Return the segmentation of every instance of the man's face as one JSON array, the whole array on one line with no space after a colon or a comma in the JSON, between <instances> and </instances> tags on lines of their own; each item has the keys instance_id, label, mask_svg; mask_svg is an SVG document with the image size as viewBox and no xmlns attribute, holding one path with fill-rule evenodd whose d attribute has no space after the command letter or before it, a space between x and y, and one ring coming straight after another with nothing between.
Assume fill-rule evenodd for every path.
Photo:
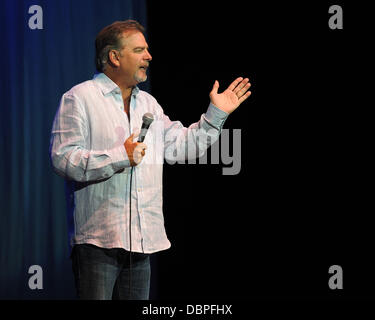
<instances>
[{"instance_id":1,"label":"man's face","mask_svg":"<svg viewBox=\"0 0 375 320\"><path fill-rule=\"evenodd\" d=\"M121 73L126 81L130 85L135 85L139 83L147 80L147 69L152 58L148 50L148 45L142 33L140 32L129 32L124 34L123 43L124 47L120 50L120 69Z\"/></svg>"}]
</instances>

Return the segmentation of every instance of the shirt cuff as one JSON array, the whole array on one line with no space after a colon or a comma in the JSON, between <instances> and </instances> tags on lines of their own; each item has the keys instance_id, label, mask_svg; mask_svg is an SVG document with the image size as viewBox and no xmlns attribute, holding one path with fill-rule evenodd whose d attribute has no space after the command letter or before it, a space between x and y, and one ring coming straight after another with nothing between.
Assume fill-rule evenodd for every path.
<instances>
[{"instance_id":1,"label":"shirt cuff","mask_svg":"<svg viewBox=\"0 0 375 320\"><path fill-rule=\"evenodd\" d=\"M229 115L229 114L215 106L214 104L210 103L210 104L207 111L204 116L205 120L213 127L220 129L221 129L225 121Z\"/></svg>"}]
</instances>

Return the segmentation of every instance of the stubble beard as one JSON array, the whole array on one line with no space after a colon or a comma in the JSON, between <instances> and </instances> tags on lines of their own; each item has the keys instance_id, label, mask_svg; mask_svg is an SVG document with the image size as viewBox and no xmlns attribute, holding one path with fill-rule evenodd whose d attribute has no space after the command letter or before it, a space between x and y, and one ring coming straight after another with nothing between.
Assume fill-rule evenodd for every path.
<instances>
[{"instance_id":1,"label":"stubble beard","mask_svg":"<svg viewBox=\"0 0 375 320\"><path fill-rule=\"evenodd\" d=\"M134 79L135 79L137 83L145 82L147 79L147 75L146 75L142 77L141 77L136 74L134 75Z\"/></svg>"}]
</instances>

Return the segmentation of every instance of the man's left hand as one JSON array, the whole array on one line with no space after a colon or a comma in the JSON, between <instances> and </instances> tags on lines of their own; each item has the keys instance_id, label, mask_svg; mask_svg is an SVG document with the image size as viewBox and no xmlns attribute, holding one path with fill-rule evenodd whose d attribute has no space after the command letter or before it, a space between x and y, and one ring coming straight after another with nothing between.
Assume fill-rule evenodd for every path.
<instances>
[{"instance_id":1,"label":"man's left hand","mask_svg":"<svg viewBox=\"0 0 375 320\"><path fill-rule=\"evenodd\" d=\"M229 114L235 110L244 101L251 95L251 91L248 91L251 85L248 78L243 79L241 76L231 83L229 87L225 91L220 94L218 93L219 83L216 79L212 90L210 94L211 103L220 109L228 113Z\"/></svg>"}]
</instances>

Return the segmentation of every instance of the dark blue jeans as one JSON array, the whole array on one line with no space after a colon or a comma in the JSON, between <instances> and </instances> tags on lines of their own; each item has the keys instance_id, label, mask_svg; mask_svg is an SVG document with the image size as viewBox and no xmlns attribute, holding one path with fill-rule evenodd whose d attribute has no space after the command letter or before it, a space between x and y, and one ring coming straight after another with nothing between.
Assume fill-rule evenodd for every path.
<instances>
[{"instance_id":1,"label":"dark blue jeans","mask_svg":"<svg viewBox=\"0 0 375 320\"><path fill-rule=\"evenodd\" d=\"M151 272L149 254L132 253L131 278L131 293L129 296L129 257L130 253L121 248L107 249L88 244L80 244L74 246L72 253L72 264L78 298L88 300L130 300L145 300L149 299L149 292Z\"/></svg>"}]
</instances>

